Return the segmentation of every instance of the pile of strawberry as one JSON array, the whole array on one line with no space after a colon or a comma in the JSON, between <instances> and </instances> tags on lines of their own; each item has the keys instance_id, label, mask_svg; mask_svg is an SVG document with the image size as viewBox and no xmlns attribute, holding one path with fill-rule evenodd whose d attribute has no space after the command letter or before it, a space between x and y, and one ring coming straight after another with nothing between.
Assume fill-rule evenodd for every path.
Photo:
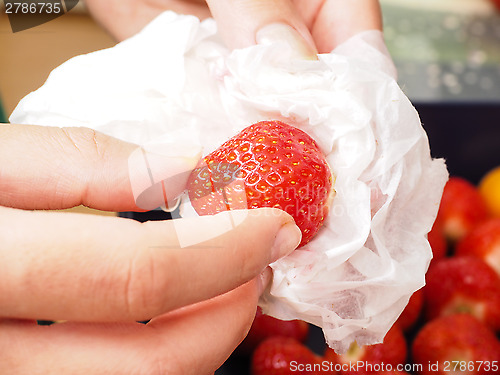
<instances>
[{"instance_id":1,"label":"pile of strawberry","mask_svg":"<svg viewBox=\"0 0 500 375\"><path fill-rule=\"evenodd\" d=\"M500 330L500 216L495 216L477 187L463 178L451 177L445 188L437 219L429 235L429 241L434 254L426 277L427 283L425 287L413 294L406 308L381 344L362 347L353 344L346 354L340 355L328 348L321 353L312 352L305 344L310 328L307 323L300 321L280 321L258 312L248 336L234 354L250 357L251 375L312 374L500 374L500 341L498 337Z\"/></svg>"}]
</instances>

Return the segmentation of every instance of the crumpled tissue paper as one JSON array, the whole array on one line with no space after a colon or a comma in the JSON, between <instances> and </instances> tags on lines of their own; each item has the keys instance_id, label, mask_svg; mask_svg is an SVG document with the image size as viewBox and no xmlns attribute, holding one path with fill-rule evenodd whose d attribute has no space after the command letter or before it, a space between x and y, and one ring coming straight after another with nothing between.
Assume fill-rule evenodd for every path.
<instances>
[{"instance_id":1,"label":"crumpled tissue paper","mask_svg":"<svg viewBox=\"0 0 500 375\"><path fill-rule=\"evenodd\" d=\"M272 284L260 301L265 313L284 320L303 319L322 328L328 345L338 352L344 352L354 340L360 345L380 342L406 305L411 294L423 286L425 273L432 255L426 236L432 226L448 174L443 160L431 159L427 137L415 109L396 83L395 71L379 31L366 31L353 37L328 54L320 54L318 61L298 60L287 45L278 43L230 51L222 44L213 18L200 22L196 17L164 12L138 34L112 48L73 58L54 70L44 85L21 101L9 119L13 123L59 126L85 126L138 145L162 139L172 142L202 145L206 155L248 125L261 120L274 119L283 120L304 130L315 139L326 156L335 177L336 196L323 228L310 243L271 265L274 272Z\"/></svg>"}]
</instances>

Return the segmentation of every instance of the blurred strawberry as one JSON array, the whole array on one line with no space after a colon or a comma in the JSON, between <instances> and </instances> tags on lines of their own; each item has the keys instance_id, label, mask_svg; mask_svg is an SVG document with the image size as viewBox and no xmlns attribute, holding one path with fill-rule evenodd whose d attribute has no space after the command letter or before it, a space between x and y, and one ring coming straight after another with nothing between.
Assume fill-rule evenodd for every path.
<instances>
[{"instance_id":1,"label":"blurred strawberry","mask_svg":"<svg viewBox=\"0 0 500 375\"><path fill-rule=\"evenodd\" d=\"M445 257L447 255L447 251L448 247L446 238L444 232L442 223L436 220L431 230L428 234L428 240L432 250L433 256L432 262L434 262Z\"/></svg>"},{"instance_id":2,"label":"blurred strawberry","mask_svg":"<svg viewBox=\"0 0 500 375\"><path fill-rule=\"evenodd\" d=\"M261 342L270 337L277 336L289 337L301 342L305 342L308 336L309 330L309 324L303 321L299 320L283 321L264 314L262 312L260 306L257 310L255 318L247 336L238 348L237 353L250 354Z\"/></svg>"},{"instance_id":3,"label":"blurred strawberry","mask_svg":"<svg viewBox=\"0 0 500 375\"><path fill-rule=\"evenodd\" d=\"M440 260L431 267L427 274L427 284L424 288L426 313L427 319L433 319L437 317L459 313L467 313L473 315L479 320L495 330L500 329L500 278L492 268L479 258L471 257L460 257L456 256Z\"/></svg>"},{"instance_id":4,"label":"blurred strawberry","mask_svg":"<svg viewBox=\"0 0 500 375\"><path fill-rule=\"evenodd\" d=\"M480 224L471 231L463 240L459 242L456 248L456 255L469 255L479 257L492 267L500 277L500 218L492 218Z\"/></svg>"},{"instance_id":5,"label":"blurred strawberry","mask_svg":"<svg viewBox=\"0 0 500 375\"><path fill-rule=\"evenodd\" d=\"M451 243L455 243L460 240L471 231L472 228L488 217L488 210L485 202L476 187L468 181L459 177L451 177L445 185L437 219L443 226L443 231L447 240Z\"/></svg>"},{"instance_id":6,"label":"blurred strawberry","mask_svg":"<svg viewBox=\"0 0 500 375\"><path fill-rule=\"evenodd\" d=\"M251 375L278 375L301 374L315 375L321 373L321 365L319 357L317 356L303 344L293 338L276 336L277 337L271 337L265 340L256 348L251 359Z\"/></svg>"},{"instance_id":7,"label":"blurred strawberry","mask_svg":"<svg viewBox=\"0 0 500 375\"><path fill-rule=\"evenodd\" d=\"M413 293L409 300L407 305L399 317L397 323L403 331L408 331L415 326L417 321L420 316L423 306L424 298L423 290L420 289Z\"/></svg>"},{"instance_id":8,"label":"blurred strawberry","mask_svg":"<svg viewBox=\"0 0 500 375\"><path fill-rule=\"evenodd\" d=\"M398 325L394 325L388 332L385 337L383 343L373 345L359 346L354 342L345 354L336 354L333 349L327 348L324 355L324 360L337 364L341 374L372 374L374 369L378 369L382 363L387 367L388 365L395 369L398 364L404 364L407 356L407 343L401 329Z\"/></svg>"},{"instance_id":9,"label":"blurred strawberry","mask_svg":"<svg viewBox=\"0 0 500 375\"><path fill-rule=\"evenodd\" d=\"M498 374L500 354L500 343L494 333L470 314L455 314L433 320L429 322L419 331L412 344L412 354L413 362L418 365L418 372L425 375L474 374Z\"/></svg>"}]
</instances>

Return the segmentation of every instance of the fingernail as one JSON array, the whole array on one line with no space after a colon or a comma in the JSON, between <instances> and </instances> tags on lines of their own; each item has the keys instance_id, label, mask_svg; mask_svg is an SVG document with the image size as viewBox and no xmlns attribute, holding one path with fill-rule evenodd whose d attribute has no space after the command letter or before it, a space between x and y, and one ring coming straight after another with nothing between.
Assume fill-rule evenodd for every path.
<instances>
[{"instance_id":1,"label":"fingernail","mask_svg":"<svg viewBox=\"0 0 500 375\"><path fill-rule=\"evenodd\" d=\"M272 270L269 266L265 268L265 269L257 278L258 287L258 291L259 295L262 295L271 281L273 275L272 274Z\"/></svg>"},{"instance_id":2,"label":"fingernail","mask_svg":"<svg viewBox=\"0 0 500 375\"><path fill-rule=\"evenodd\" d=\"M180 193L183 191L191 170L195 168L196 164L201 156L201 148L195 145L185 145L185 147L180 147L175 144L166 144L162 145L147 145L143 147L139 147L131 153L128 159L129 175L132 190L136 204L140 209L150 210L154 209L162 205L171 206Z\"/></svg>"},{"instance_id":3,"label":"fingernail","mask_svg":"<svg viewBox=\"0 0 500 375\"><path fill-rule=\"evenodd\" d=\"M289 25L282 23L274 23L262 27L256 34L256 43L265 45L280 42L285 42L291 47L293 52L297 54L297 58L314 60L317 59L317 51L300 35L298 31Z\"/></svg>"},{"instance_id":4,"label":"fingernail","mask_svg":"<svg viewBox=\"0 0 500 375\"><path fill-rule=\"evenodd\" d=\"M274 261L289 254L296 249L299 244L301 240L302 236L300 229L293 223L288 223L281 227L281 228L277 234L273 245L271 254Z\"/></svg>"}]
</instances>

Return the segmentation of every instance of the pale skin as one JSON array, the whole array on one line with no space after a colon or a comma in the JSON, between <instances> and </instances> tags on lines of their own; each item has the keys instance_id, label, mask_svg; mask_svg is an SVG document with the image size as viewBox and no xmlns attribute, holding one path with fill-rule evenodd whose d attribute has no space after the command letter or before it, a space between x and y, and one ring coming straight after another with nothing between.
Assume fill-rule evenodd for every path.
<instances>
[{"instance_id":1,"label":"pale skin","mask_svg":"<svg viewBox=\"0 0 500 375\"><path fill-rule=\"evenodd\" d=\"M279 210L261 209L239 212L241 223L213 238L203 239L206 231L226 223L230 214L226 212L212 217L180 219L179 225L189 228L192 237L202 239L194 245L183 246L179 230L172 221L141 223L120 218L46 211L83 205L106 211L141 211L134 198L127 161L135 146L86 129L41 127L21 125L0 125L0 373L31 374L110 374L211 374L219 367L246 335L253 319L258 299L270 278L268 264L293 251L300 241L300 232L289 215ZM203 18L213 15L229 48L238 48L256 44L258 31L269 24L286 23L299 34L308 54L327 52L359 31L382 28L378 1L368 0L332 1L298 0L208 1L208 7L204 1L132 0L87 0L87 5L97 20L118 40L131 36L162 11L168 9L196 15ZM36 325L35 319L66 321L47 327ZM183 190L181 185L164 187L171 197ZM147 326L136 321L151 319Z\"/></svg>"}]
</instances>

